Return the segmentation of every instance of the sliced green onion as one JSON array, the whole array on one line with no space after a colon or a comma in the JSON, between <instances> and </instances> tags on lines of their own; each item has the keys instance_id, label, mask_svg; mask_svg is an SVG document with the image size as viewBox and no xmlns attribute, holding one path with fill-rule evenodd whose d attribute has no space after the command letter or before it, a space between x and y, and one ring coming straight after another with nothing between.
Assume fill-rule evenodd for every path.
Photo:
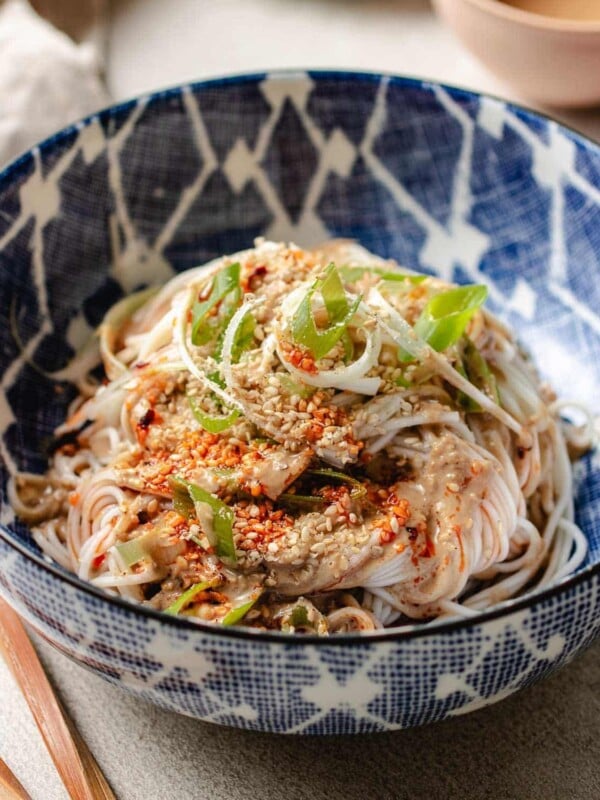
<instances>
[{"instance_id":1,"label":"sliced green onion","mask_svg":"<svg viewBox=\"0 0 600 800\"><path fill-rule=\"evenodd\" d=\"M261 595L262 591L257 591L250 600L230 610L221 621L221 624L227 626L236 624L242 620L250 609L253 607Z\"/></svg>"},{"instance_id":2,"label":"sliced green onion","mask_svg":"<svg viewBox=\"0 0 600 800\"><path fill-rule=\"evenodd\" d=\"M306 399L310 398L315 392L317 388L307 385L309 384L302 384L293 380L288 374L281 374L279 377L279 382L286 392L292 396L295 395L301 398Z\"/></svg>"},{"instance_id":3,"label":"sliced green onion","mask_svg":"<svg viewBox=\"0 0 600 800\"><path fill-rule=\"evenodd\" d=\"M147 559L152 558L146 547L142 536L120 544L115 545L115 549L118 553L126 567L130 568L141 561Z\"/></svg>"},{"instance_id":4,"label":"sliced green onion","mask_svg":"<svg viewBox=\"0 0 600 800\"><path fill-rule=\"evenodd\" d=\"M188 401L193 414L195 418L206 431L216 434L225 431L233 425L240 415L240 412L236 409L231 410L230 414L224 415L211 415L202 411L196 397L188 396Z\"/></svg>"},{"instance_id":5,"label":"sliced green onion","mask_svg":"<svg viewBox=\"0 0 600 800\"><path fill-rule=\"evenodd\" d=\"M174 510L187 519L191 519L195 518L195 511L194 502L188 490L186 482L178 478L170 479L170 484L173 494L173 504Z\"/></svg>"},{"instance_id":6,"label":"sliced green onion","mask_svg":"<svg viewBox=\"0 0 600 800\"><path fill-rule=\"evenodd\" d=\"M414 327L415 333L435 350L439 352L444 350L459 340L463 334L469 321L485 300L487 296L487 288L483 285L472 285L459 287L443 292L432 297L423 310Z\"/></svg>"},{"instance_id":7,"label":"sliced green onion","mask_svg":"<svg viewBox=\"0 0 600 800\"><path fill-rule=\"evenodd\" d=\"M360 481L353 477L344 473L330 469L325 468L323 469L315 469L307 470L307 474L325 477L349 484L353 487L350 493L351 498L355 500L363 497L366 493L366 488Z\"/></svg>"},{"instance_id":8,"label":"sliced green onion","mask_svg":"<svg viewBox=\"0 0 600 800\"><path fill-rule=\"evenodd\" d=\"M459 389L456 394L458 403L465 411L473 413L480 413L482 410L481 406L472 398ZM468 375L462 360L459 359L455 365L456 371L464 378L468 381L469 379Z\"/></svg>"},{"instance_id":9,"label":"sliced green onion","mask_svg":"<svg viewBox=\"0 0 600 800\"><path fill-rule=\"evenodd\" d=\"M355 349L355 345L347 329L342 334L342 341L344 348L344 362L347 364L351 363L354 359Z\"/></svg>"},{"instance_id":10,"label":"sliced green onion","mask_svg":"<svg viewBox=\"0 0 600 800\"><path fill-rule=\"evenodd\" d=\"M487 362L475 345L468 337L464 335L460 352L462 358L456 365L457 371L483 392L499 406L500 401L496 379ZM461 392L459 396L459 402L469 411L478 412L482 410L480 405Z\"/></svg>"},{"instance_id":11,"label":"sliced green onion","mask_svg":"<svg viewBox=\"0 0 600 800\"><path fill-rule=\"evenodd\" d=\"M463 352L463 358L469 378L472 382L498 404L500 403L496 378L491 370L487 361L469 338L465 336L465 344Z\"/></svg>"},{"instance_id":12,"label":"sliced green onion","mask_svg":"<svg viewBox=\"0 0 600 800\"><path fill-rule=\"evenodd\" d=\"M351 499L357 500L365 496L366 492L366 487L357 479L344 473L329 469L309 469L303 474L313 476L322 477L348 484L352 487L350 494ZM279 500L289 505L296 505L302 507L307 507L314 510L327 502L326 499L318 495L313 496L290 493L284 493L279 496Z\"/></svg>"},{"instance_id":13,"label":"sliced green onion","mask_svg":"<svg viewBox=\"0 0 600 800\"><path fill-rule=\"evenodd\" d=\"M319 288L328 313L331 321L337 321L342 319L348 312L348 303L346 297L345 290L339 274L334 264L332 262L327 268L324 277L320 280L320 284Z\"/></svg>"},{"instance_id":14,"label":"sliced green onion","mask_svg":"<svg viewBox=\"0 0 600 800\"><path fill-rule=\"evenodd\" d=\"M232 467L213 467L212 470L214 473L221 477L230 477L235 474L235 469ZM258 437L254 437L253 440L254 442L259 441Z\"/></svg>"},{"instance_id":15,"label":"sliced green onion","mask_svg":"<svg viewBox=\"0 0 600 800\"><path fill-rule=\"evenodd\" d=\"M312 354L315 359L320 359L333 349L346 330L361 301L362 296L356 297L350 306L348 302L343 285L335 265L330 264L323 278L317 280L302 300L292 319L291 328L292 337L298 343L306 347ZM319 330L316 325L312 309L312 298L316 291L320 291L329 317L329 326L323 330Z\"/></svg>"},{"instance_id":16,"label":"sliced green onion","mask_svg":"<svg viewBox=\"0 0 600 800\"><path fill-rule=\"evenodd\" d=\"M256 323L252 314L248 311L245 315L235 335L231 352L231 362L234 364L238 363L243 353L249 349L254 339L254 334Z\"/></svg>"},{"instance_id":17,"label":"sliced green onion","mask_svg":"<svg viewBox=\"0 0 600 800\"><path fill-rule=\"evenodd\" d=\"M426 276L399 276L394 275L389 272L387 277L382 279L377 285L380 291L386 294L407 295L414 291L415 287L426 279ZM412 280L413 277L417 278L417 280Z\"/></svg>"},{"instance_id":18,"label":"sliced green onion","mask_svg":"<svg viewBox=\"0 0 600 800\"><path fill-rule=\"evenodd\" d=\"M280 615L282 631L293 631L301 629L306 629L311 630L321 635L326 635L328 632L326 619L320 611L310 602L300 598L296 604L290 609L287 610Z\"/></svg>"},{"instance_id":19,"label":"sliced green onion","mask_svg":"<svg viewBox=\"0 0 600 800\"><path fill-rule=\"evenodd\" d=\"M234 514L233 510L217 497L211 494L200 487L176 476L170 482L173 492L174 509L186 517L195 515L203 530L209 542L215 549L217 555L221 558L236 563L235 545L233 539L233 530ZM186 491L189 499L185 497Z\"/></svg>"},{"instance_id":20,"label":"sliced green onion","mask_svg":"<svg viewBox=\"0 0 600 800\"><path fill-rule=\"evenodd\" d=\"M195 584L190 587L175 601L165 610L165 613L176 615L180 613L197 595L204 591L217 585L221 581L218 579L212 579Z\"/></svg>"},{"instance_id":21,"label":"sliced green onion","mask_svg":"<svg viewBox=\"0 0 600 800\"><path fill-rule=\"evenodd\" d=\"M402 374L395 379L394 383L398 386L402 387L403 388L410 388L413 386L412 385Z\"/></svg>"},{"instance_id":22,"label":"sliced green onion","mask_svg":"<svg viewBox=\"0 0 600 800\"><path fill-rule=\"evenodd\" d=\"M231 363L235 364L239 362L242 354L251 347L254 339L254 332L256 325L254 318L248 309L235 333L231 351ZM222 351L227 329L235 313L236 309L234 305L223 322L219 335L216 352L214 357L218 362L222 360Z\"/></svg>"},{"instance_id":23,"label":"sliced green onion","mask_svg":"<svg viewBox=\"0 0 600 800\"><path fill-rule=\"evenodd\" d=\"M292 610L289 619L289 624L295 628L298 627L309 626L308 610L307 610L306 606L300 605L296 605Z\"/></svg>"},{"instance_id":24,"label":"sliced green onion","mask_svg":"<svg viewBox=\"0 0 600 800\"><path fill-rule=\"evenodd\" d=\"M400 363L407 365L411 363L416 361L415 357L409 352L401 347L399 347L397 353L397 358Z\"/></svg>"},{"instance_id":25,"label":"sliced green onion","mask_svg":"<svg viewBox=\"0 0 600 800\"><path fill-rule=\"evenodd\" d=\"M371 272L378 269L374 267L341 265L339 268L339 273L344 280L349 283L353 283L361 279L366 272Z\"/></svg>"},{"instance_id":26,"label":"sliced green onion","mask_svg":"<svg viewBox=\"0 0 600 800\"><path fill-rule=\"evenodd\" d=\"M220 372L216 371L205 376L209 379L208 380L215 384L222 389L226 389L226 384Z\"/></svg>"},{"instance_id":27,"label":"sliced green onion","mask_svg":"<svg viewBox=\"0 0 600 800\"><path fill-rule=\"evenodd\" d=\"M165 533L165 529L160 527L154 527L136 538L131 539L125 542L115 545L115 549L121 558L126 567L130 568L136 564L143 560L153 560L152 550L155 546L158 538Z\"/></svg>"},{"instance_id":28,"label":"sliced green onion","mask_svg":"<svg viewBox=\"0 0 600 800\"><path fill-rule=\"evenodd\" d=\"M234 263L218 271L214 277L210 293L206 300L194 302L192 309L192 332L191 336L193 345L200 345L208 343L214 335L227 325L228 319L218 325L212 325L206 324L209 313L230 294L234 308L238 305L241 299L240 276L240 263Z\"/></svg>"},{"instance_id":29,"label":"sliced green onion","mask_svg":"<svg viewBox=\"0 0 600 800\"><path fill-rule=\"evenodd\" d=\"M344 280L349 283L353 283L361 279L367 271L368 272L376 275L383 281L404 282L408 282L414 285L418 285L427 279L427 275L403 273L396 271L390 271L381 267L373 266L353 266L344 265L339 268L339 272Z\"/></svg>"},{"instance_id":30,"label":"sliced green onion","mask_svg":"<svg viewBox=\"0 0 600 800\"><path fill-rule=\"evenodd\" d=\"M319 496L314 496L302 495L291 493L283 493L279 495L278 500L286 505L297 506L301 508L307 508L313 510L317 510L317 508L321 508L326 502L324 498Z\"/></svg>"},{"instance_id":31,"label":"sliced green onion","mask_svg":"<svg viewBox=\"0 0 600 800\"><path fill-rule=\"evenodd\" d=\"M388 271L379 273L383 282L396 283L408 283L412 285L418 285L425 281L429 276L420 274L416 275Z\"/></svg>"}]
</instances>

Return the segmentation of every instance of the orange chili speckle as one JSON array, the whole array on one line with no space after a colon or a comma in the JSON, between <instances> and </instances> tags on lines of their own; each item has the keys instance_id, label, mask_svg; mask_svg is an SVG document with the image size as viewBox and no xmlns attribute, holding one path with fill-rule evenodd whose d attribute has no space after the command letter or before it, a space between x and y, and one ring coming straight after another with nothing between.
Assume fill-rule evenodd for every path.
<instances>
[{"instance_id":1,"label":"orange chili speckle","mask_svg":"<svg viewBox=\"0 0 600 800\"><path fill-rule=\"evenodd\" d=\"M386 527L390 524L386 521L380 532L379 540L381 545L387 544L391 542L395 539L396 534L391 530L391 527Z\"/></svg>"},{"instance_id":2,"label":"orange chili speckle","mask_svg":"<svg viewBox=\"0 0 600 800\"><path fill-rule=\"evenodd\" d=\"M427 288L421 284L417 284L409 293L409 297L413 300L417 300L423 297L427 294Z\"/></svg>"},{"instance_id":3,"label":"orange chili speckle","mask_svg":"<svg viewBox=\"0 0 600 800\"><path fill-rule=\"evenodd\" d=\"M422 557L429 558L435 555L435 544L433 540L427 534L425 538L425 542L422 550L419 555Z\"/></svg>"},{"instance_id":4,"label":"orange chili speckle","mask_svg":"<svg viewBox=\"0 0 600 800\"><path fill-rule=\"evenodd\" d=\"M306 429L306 437L309 442L313 442L317 441L321 438L323 431L324 426L320 423L315 421Z\"/></svg>"},{"instance_id":5,"label":"orange chili speckle","mask_svg":"<svg viewBox=\"0 0 600 800\"><path fill-rule=\"evenodd\" d=\"M455 525L453 528L455 534L459 545L460 550L460 554L459 571L463 572L465 568L465 558L461 527L459 525Z\"/></svg>"},{"instance_id":6,"label":"orange chili speckle","mask_svg":"<svg viewBox=\"0 0 600 800\"><path fill-rule=\"evenodd\" d=\"M406 499L402 499L392 506L391 510L396 517L400 526L404 526L408 520L411 512L409 503Z\"/></svg>"},{"instance_id":7,"label":"orange chili speckle","mask_svg":"<svg viewBox=\"0 0 600 800\"><path fill-rule=\"evenodd\" d=\"M260 278L267 274L267 269L265 265L259 265L254 267L247 277L241 281L241 286L244 293L256 290L261 282Z\"/></svg>"},{"instance_id":8,"label":"orange chili speckle","mask_svg":"<svg viewBox=\"0 0 600 800\"><path fill-rule=\"evenodd\" d=\"M308 350L293 345L288 342L285 342L282 348L290 364L299 369L311 374L317 374L318 370L316 366L314 358Z\"/></svg>"},{"instance_id":9,"label":"orange chili speckle","mask_svg":"<svg viewBox=\"0 0 600 800\"><path fill-rule=\"evenodd\" d=\"M103 553L98 555L94 558L92 562L92 566L94 570L98 570L106 558L106 555L107 554Z\"/></svg>"},{"instance_id":10,"label":"orange chili speckle","mask_svg":"<svg viewBox=\"0 0 600 800\"><path fill-rule=\"evenodd\" d=\"M161 417L151 406L143 415L136 425L137 437L140 444L144 444L147 437L150 425L159 424L163 421Z\"/></svg>"}]
</instances>

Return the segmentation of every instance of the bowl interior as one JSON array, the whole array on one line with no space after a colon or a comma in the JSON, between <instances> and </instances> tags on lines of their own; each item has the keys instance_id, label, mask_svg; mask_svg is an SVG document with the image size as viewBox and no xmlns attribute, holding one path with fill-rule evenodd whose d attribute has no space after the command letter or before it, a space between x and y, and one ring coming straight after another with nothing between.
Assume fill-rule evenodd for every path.
<instances>
[{"instance_id":1,"label":"bowl interior","mask_svg":"<svg viewBox=\"0 0 600 800\"><path fill-rule=\"evenodd\" d=\"M44 471L48 441L76 393L73 383L83 351L106 310L124 294L222 254L246 247L259 235L310 245L333 236L356 238L370 249L414 269L437 273L448 280L488 283L491 308L511 324L560 395L600 411L600 263L600 148L546 119L501 102L458 90L405 79L343 73L251 75L175 89L110 109L50 139L0 175L0 445L3 455L1 520L4 534L37 551L25 527L15 520L6 499L6 482L11 469ZM576 509L591 544L587 564L600 562L600 461L590 454L577 465Z\"/></svg>"},{"instance_id":2,"label":"bowl interior","mask_svg":"<svg viewBox=\"0 0 600 800\"><path fill-rule=\"evenodd\" d=\"M600 12L585 0L571 0L567 3L562 0L554 0L550 3L545 0L537 0L533 2L515 2L515 0L466 0L491 14L518 24L540 29L566 33L595 33L600 32Z\"/></svg>"}]
</instances>

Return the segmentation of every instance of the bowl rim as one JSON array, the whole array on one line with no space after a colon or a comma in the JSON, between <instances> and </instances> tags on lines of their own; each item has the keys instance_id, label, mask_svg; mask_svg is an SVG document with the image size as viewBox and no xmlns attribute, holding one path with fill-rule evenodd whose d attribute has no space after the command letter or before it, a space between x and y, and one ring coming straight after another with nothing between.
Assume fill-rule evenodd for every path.
<instances>
[{"instance_id":1,"label":"bowl rim","mask_svg":"<svg viewBox=\"0 0 600 800\"><path fill-rule=\"evenodd\" d=\"M600 33L600 17L596 20L585 21L574 19L557 17L526 10L509 5L499 0L463 0L463 2L476 7L485 13L491 14L499 18L518 25L522 25L542 31L562 33L586 34L590 35Z\"/></svg>"},{"instance_id":2,"label":"bowl rim","mask_svg":"<svg viewBox=\"0 0 600 800\"><path fill-rule=\"evenodd\" d=\"M546 601L566 594L572 589L600 574L600 560L548 587L503 602L470 617L377 630L370 632L337 634L331 637L308 634L293 636L277 631L264 631L235 626L225 627L171 615L106 592L63 568L43 554L32 551L22 542L16 539L4 524L0 524L0 538L24 557L54 577L87 594L133 615L138 614L163 625L203 635L264 642L289 646L340 646L417 639L451 633L509 616L524 609L533 609ZM485 98L500 103L528 119L557 125L584 148L600 155L600 145L572 128L557 121L548 115L493 95L431 80L385 72L344 69L309 69L296 68L238 73L179 84L142 94L109 106L58 131L26 151L0 170L0 191L28 169L36 154L48 151L71 139L94 122L106 122L138 106L140 102L156 103L180 96L186 90L195 92L271 79L286 81L303 79L370 82L378 84L385 79L392 85L418 89L441 88L452 96L473 99ZM0 592L11 598L6 588L0 582Z\"/></svg>"}]
</instances>

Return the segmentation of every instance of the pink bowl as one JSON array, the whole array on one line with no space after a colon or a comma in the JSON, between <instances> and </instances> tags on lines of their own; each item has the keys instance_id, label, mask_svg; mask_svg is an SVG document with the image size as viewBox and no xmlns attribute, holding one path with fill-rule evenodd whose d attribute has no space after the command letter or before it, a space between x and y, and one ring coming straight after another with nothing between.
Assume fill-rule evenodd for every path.
<instances>
[{"instance_id":1,"label":"pink bowl","mask_svg":"<svg viewBox=\"0 0 600 800\"><path fill-rule=\"evenodd\" d=\"M573 21L544 16L524 11L494 0L433 0L434 7L465 45L496 75L512 85L524 96L544 104L559 106L581 107L600 103L600 22Z\"/></svg>"}]
</instances>

